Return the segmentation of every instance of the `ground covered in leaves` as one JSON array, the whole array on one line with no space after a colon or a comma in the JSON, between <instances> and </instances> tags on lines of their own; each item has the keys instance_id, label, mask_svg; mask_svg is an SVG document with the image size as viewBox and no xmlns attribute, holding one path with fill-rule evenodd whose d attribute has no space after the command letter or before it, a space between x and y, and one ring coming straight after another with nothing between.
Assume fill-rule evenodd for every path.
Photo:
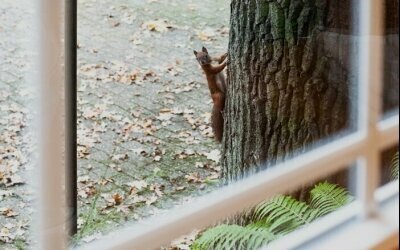
<instances>
[{"instance_id":1,"label":"ground covered in leaves","mask_svg":"<svg viewBox=\"0 0 400 250\"><path fill-rule=\"evenodd\" d=\"M79 232L76 238L77 242L87 242L100 237L104 233L127 221L139 220L178 205L182 205L202 193L215 189L220 174L218 145L214 142L210 124L211 101L204 78L194 58L193 49L199 50L204 44L212 54L223 54L227 48L229 16L229 3L222 0L207 0L199 2L192 0L136 0L106 1L83 0L79 3L78 20L78 146L79 168L78 172ZM0 178L0 248L23 248L30 243L27 231L30 221L32 193L26 183L27 176L33 172L28 160L32 153L31 136L26 127L32 113L26 110L30 100L29 69L31 48L25 33L31 29L29 18L32 14L28 0L18 1L5 0L0 7L0 66ZM190 239L185 239L174 243L178 248L185 249Z\"/></svg>"}]
</instances>

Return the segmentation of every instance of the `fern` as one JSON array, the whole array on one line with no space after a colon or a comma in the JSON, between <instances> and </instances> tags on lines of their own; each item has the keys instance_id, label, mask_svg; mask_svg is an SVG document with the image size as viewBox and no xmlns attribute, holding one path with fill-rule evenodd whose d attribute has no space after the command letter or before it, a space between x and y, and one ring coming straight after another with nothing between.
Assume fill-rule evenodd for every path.
<instances>
[{"instance_id":1,"label":"fern","mask_svg":"<svg viewBox=\"0 0 400 250\"><path fill-rule=\"evenodd\" d=\"M393 158L392 161L391 165L392 167L392 178L394 179L398 179L399 177L399 152L396 152L396 153Z\"/></svg>"},{"instance_id":2,"label":"fern","mask_svg":"<svg viewBox=\"0 0 400 250\"><path fill-rule=\"evenodd\" d=\"M294 230L300 226L309 223L317 217L318 211L311 209L306 203L300 202L289 196L278 196L274 198L257 206L255 210L255 218L260 221L265 220L268 225L269 223L271 232L278 234L285 234L290 232Z\"/></svg>"},{"instance_id":3,"label":"fern","mask_svg":"<svg viewBox=\"0 0 400 250\"><path fill-rule=\"evenodd\" d=\"M296 229L311 222L319 217L327 214L349 203L352 199L346 190L336 185L325 182L317 185L311 190L310 195L311 196L310 205L299 201L289 196L277 196L256 206L252 217L253 223L246 226L232 225L223 224L207 230L195 241L191 248L194 250L218 250L239 249L237 250L257 249L271 241Z\"/></svg>"},{"instance_id":4,"label":"fern","mask_svg":"<svg viewBox=\"0 0 400 250\"><path fill-rule=\"evenodd\" d=\"M345 205L352 201L352 197L349 195L347 190L336 185L325 182L317 185L310 191L311 198L310 205L312 208L318 211L318 217L325 215L332 212Z\"/></svg>"},{"instance_id":5,"label":"fern","mask_svg":"<svg viewBox=\"0 0 400 250\"><path fill-rule=\"evenodd\" d=\"M252 224L245 227L240 226L236 225L229 225L223 224L210 229L203 233L200 238L197 239L190 249L195 250L209 250L213 249L224 250L236 249L238 250L257 249L261 247L275 238L275 236L269 231L268 227L264 227L260 225Z\"/></svg>"}]
</instances>

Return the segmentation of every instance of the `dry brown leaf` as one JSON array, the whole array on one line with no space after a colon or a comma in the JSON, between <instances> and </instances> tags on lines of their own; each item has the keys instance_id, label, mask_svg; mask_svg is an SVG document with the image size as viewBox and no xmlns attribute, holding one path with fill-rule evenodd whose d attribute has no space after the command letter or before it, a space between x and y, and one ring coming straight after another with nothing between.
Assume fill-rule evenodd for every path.
<instances>
[{"instance_id":1,"label":"dry brown leaf","mask_svg":"<svg viewBox=\"0 0 400 250\"><path fill-rule=\"evenodd\" d=\"M116 193L112 196L112 197L116 205L120 205L122 203L123 199L123 198L120 194Z\"/></svg>"},{"instance_id":2,"label":"dry brown leaf","mask_svg":"<svg viewBox=\"0 0 400 250\"><path fill-rule=\"evenodd\" d=\"M18 215L19 214L15 212L12 208L7 207L4 207L0 208L0 214L6 217L14 217Z\"/></svg>"},{"instance_id":3,"label":"dry brown leaf","mask_svg":"<svg viewBox=\"0 0 400 250\"><path fill-rule=\"evenodd\" d=\"M185 175L185 179L190 183L201 183L204 181L201 178L199 173L197 172L193 172L195 173L190 173L189 175Z\"/></svg>"},{"instance_id":4,"label":"dry brown leaf","mask_svg":"<svg viewBox=\"0 0 400 250\"><path fill-rule=\"evenodd\" d=\"M78 182L83 183L87 183L90 179L89 175L85 175L83 176L79 176L77 180Z\"/></svg>"},{"instance_id":5,"label":"dry brown leaf","mask_svg":"<svg viewBox=\"0 0 400 250\"><path fill-rule=\"evenodd\" d=\"M215 30L210 27L208 27L198 33L198 38L202 41L210 41L215 40L216 34Z\"/></svg>"},{"instance_id":6,"label":"dry brown leaf","mask_svg":"<svg viewBox=\"0 0 400 250\"><path fill-rule=\"evenodd\" d=\"M129 159L129 158L128 154L124 153L125 154L121 154L113 155L112 158L113 161L124 161L128 159Z\"/></svg>"},{"instance_id":7,"label":"dry brown leaf","mask_svg":"<svg viewBox=\"0 0 400 250\"><path fill-rule=\"evenodd\" d=\"M149 205L150 205L154 203L158 200L158 197L155 195L152 196L148 198L147 197L146 204Z\"/></svg>"},{"instance_id":8,"label":"dry brown leaf","mask_svg":"<svg viewBox=\"0 0 400 250\"><path fill-rule=\"evenodd\" d=\"M215 180L220 178L220 177L219 173L215 173L211 174L211 175L206 178L210 180Z\"/></svg>"},{"instance_id":9,"label":"dry brown leaf","mask_svg":"<svg viewBox=\"0 0 400 250\"><path fill-rule=\"evenodd\" d=\"M130 195L135 194L145 189L148 185L146 181L142 180L138 181L135 181L126 183L125 185L129 186L131 188L129 193Z\"/></svg>"},{"instance_id":10,"label":"dry brown leaf","mask_svg":"<svg viewBox=\"0 0 400 250\"><path fill-rule=\"evenodd\" d=\"M3 177L3 183L4 183L6 187L8 187L16 185L25 183L22 178L18 175L17 174L13 174L13 175L5 177L4 179Z\"/></svg>"},{"instance_id":11,"label":"dry brown leaf","mask_svg":"<svg viewBox=\"0 0 400 250\"><path fill-rule=\"evenodd\" d=\"M165 194L161 191L166 187L163 185L158 184L154 184L150 186L150 190L155 192L158 197L161 197Z\"/></svg>"},{"instance_id":12,"label":"dry brown leaf","mask_svg":"<svg viewBox=\"0 0 400 250\"><path fill-rule=\"evenodd\" d=\"M148 21L144 23L143 22L142 28L153 32L158 32L163 33L161 32L166 32L175 28L174 26L170 24L167 20L151 20L153 21Z\"/></svg>"}]
</instances>

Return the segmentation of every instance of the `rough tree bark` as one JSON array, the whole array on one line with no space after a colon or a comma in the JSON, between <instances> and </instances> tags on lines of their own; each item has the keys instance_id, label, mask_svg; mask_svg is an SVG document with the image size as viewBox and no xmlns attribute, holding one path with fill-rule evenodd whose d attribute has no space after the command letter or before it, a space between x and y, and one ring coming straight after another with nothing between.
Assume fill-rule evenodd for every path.
<instances>
[{"instance_id":1,"label":"rough tree bark","mask_svg":"<svg viewBox=\"0 0 400 250\"><path fill-rule=\"evenodd\" d=\"M294 152L303 151L311 143L349 127L349 103L350 77L347 73L351 71L350 50L352 45L351 32L351 11L350 0L316 0L312 1L288 0L231 0L231 22L229 52L230 62L228 69L228 97L226 102L222 162L224 179L229 182L242 177L247 174L259 171L264 163L273 164L278 160L290 157Z\"/></svg>"},{"instance_id":2,"label":"rough tree bark","mask_svg":"<svg viewBox=\"0 0 400 250\"><path fill-rule=\"evenodd\" d=\"M351 128L355 124L351 117L355 117L351 102L356 100L356 96L349 95L356 84L354 77L356 71L350 54L358 39L354 37L351 0L231 0L231 10L229 54L231 64L228 67L228 91L224 114L225 119L222 161L224 179L228 182L233 181L260 170L265 162L271 165L292 155L296 152L302 152L312 143ZM337 175L333 181L343 182L343 175ZM386 4L393 4L398 6L398 0L387 0Z\"/></svg>"},{"instance_id":3,"label":"rough tree bark","mask_svg":"<svg viewBox=\"0 0 400 250\"><path fill-rule=\"evenodd\" d=\"M384 80L383 103L383 111L390 111L399 107L399 13L399 0L385 0L386 9L385 28L385 62Z\"/></svg>"},{"instance_id":4,"label":"rough tree bark","mask_svg":"<svg viewBox=\"0 0 400 250\"><path fill-rule=\"evenodd\" d=\"M385 0L386 9L385 22L385 35L384 39L385 44L384 53L384 71L383 98L383 111L391 113L391 111L399 108L399 0ZM398 151L399 145L395 147L387 149L382 153L381 162L381 185L385 184L392 180L392 161L395 154Z\"/></svg>"}]
</instances>

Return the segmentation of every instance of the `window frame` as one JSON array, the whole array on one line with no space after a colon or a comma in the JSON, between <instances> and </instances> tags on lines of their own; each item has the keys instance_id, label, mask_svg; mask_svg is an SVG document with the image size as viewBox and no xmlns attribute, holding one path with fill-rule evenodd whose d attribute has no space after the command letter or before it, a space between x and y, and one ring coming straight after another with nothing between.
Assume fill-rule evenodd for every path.
<instances>
[{"instance_id":1,"label":"window frame","mask_svg":"<svg viewBox=\"0 0 400 250\"><path fill-rule=\"evenodd\" d=\"M360 223L366 223L380 213L379 203L384 202L374 195L383 188L378 189L379 179L379 160L382 149L398 144L399 128L398 114L381 121L381 104L383 57L383 1L373 0L363 0L360 4L360 51L358 60L360 67L358 74L358 131L279 164L275 168L261 172L210 193L183 207L171 210L164 215L157 216L119 229L101 239L79 247L79 249L151 249L164 245L196 228L206 227L221 219L238 212L253 204L293 189L311 181L349 167L356 161L357 167L356 185L358 201L343 210L334 213L306 228L294 232L286 237L293 237L306 234L309 239L317 239L324 232L337 228L343 223L357 216L361 218ZM40 26L41 30L41 40L40 83L41 87L40 126L43 132L40 137L40 176L38 240L40 246L46 249L61 249L67 247L68 225L73 224L74 218L69 218L65 200L67 195L62 186L67 184L60 178L66 174L66 166L63 162L63 150L65 139L58 134L62 122L63 96L63 62L60 56L61 41L62 5L60 0L40 0L41 10ZM321 221L325 221L324 230L315 230ZM389 186L392 193L398 197L399 190ZM57 180L47 181L55 176Z\"/></svg>"}]
</instances>

